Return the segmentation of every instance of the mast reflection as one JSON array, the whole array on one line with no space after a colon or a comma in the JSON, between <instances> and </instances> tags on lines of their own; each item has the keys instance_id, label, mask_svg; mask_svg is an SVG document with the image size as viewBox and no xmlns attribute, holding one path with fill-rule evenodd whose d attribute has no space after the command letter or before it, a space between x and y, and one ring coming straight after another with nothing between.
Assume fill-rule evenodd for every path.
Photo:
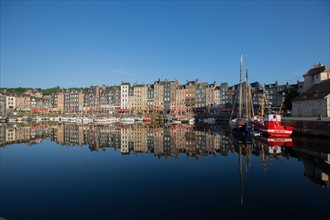
<instances>
[{"instance_id":1,"label":"mast reflection","mask_svg":"<svg viewBox=\"0 0 330 220\"><path fill-rule=\"evenodd\" d=\"M118 124L108 125L45 124L27 125L12 125L0 124L0 147L4 148L16 143L26 143L29 147L38 144L44 140L49 140L57 143L65 147L83 146L87 145L90 151L104 151L108 149L120 150L122 155L137 154L152 154L159 158L178 158L180 154L197 159L211 155L218 156L227 156L234 153L239 155L239 170L242 181L241 186L243 190L243 180L244 174L250 167L252 154L259 157L264 170L267 171L270 167L271 161L275 161L284 162L292 157L302 161L305 169L304 174L310 180L322 187L330 187L330 148L328 139L298 138L250 137L239 137L231 135L229 128L223 127L217 125L211 126L198 127L190 125L169 125L147 124L122 125ZM245 165L242 163L245 158Z\"/></svg>"}]
</instances>

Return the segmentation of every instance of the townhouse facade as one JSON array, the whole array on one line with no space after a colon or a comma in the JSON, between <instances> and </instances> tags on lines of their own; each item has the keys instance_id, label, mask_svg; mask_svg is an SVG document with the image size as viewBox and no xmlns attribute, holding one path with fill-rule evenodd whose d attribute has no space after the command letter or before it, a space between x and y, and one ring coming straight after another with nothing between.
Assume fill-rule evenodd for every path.
<instances>
[{"instance_id":1,"label":"townhouse facade","mask_svg":"<svg viewBox=\"0 0 330 220\"><path fill-rule=\"evenodd\" d=\"M131 87L129 83L122 82L121 85L120 92L121 90L121 109L126 110L126 109L130 109L130 99L129 101L130 96L129 96Z\"/></svg>"},{"instance_id":2,"label":"townhouse facade","mask_svg":"<svg viewBox=\"0 0 330 220\"><path fill-rule=\"evenodd\" d=\"M177 97L177 91L179 84L178 80L174 80L176 81L171 81L170 84L170 111L173 112L173 109L176 109L178 104L177 99L176 101Z\"/></svg>"},{"instance_id":3,"label":"townhouse facade","mask_svg":"<svg viewBox=\"0 0 330 220\"><path fill-rule=\"evenodd\" d=\"M220 107L225 107L226 104L229 103L229 99L227 94L228 88L228 83L221 83L218 90L219 92L218 97L216 103L220 105Z\"/></svg>"},{"instance_id":4,"label":"townhouse facade","mask_svg":"<svg viewBox=\"0 0 330 220\"><path fill-rule=\"evenodd\" d=\"M150 85L148 85L147 96L147 105L148 113L155 112L156 112L154 97L154 85L152 84Z\"/></svg>"},{"instance_id":5,"label":"townhouse facade","mask_svg":"<svg viewBox=\"0 0 330 220\"><path fill-rule=\"evenodd\" d=\"M206 106L206 92L207 82L200 82L196 84L195 93L195 102L194 107L198 108L201 107Z\"/></svg>"},{"instance_id":6,"label":"townhouse facade","mask_svg":"<svg viewBox=\"0 0 330 220\"><path fill-rule=\"evenodd\" d=\"M6 108L7 104L7 96L0 93L0 112L1 116L3 114L5 114L7 107Z\"/></svg>"},{"instance_id":7,"label":"townhouse facade","mask_svg":"<svg viewBox=\"0 0 330 220\"><path fill-rule=\"evenodd\" d=\"M6 108L10 110L14 110L16 107L16 97L14 96L7 96L6 99Z\"/></svg>"},{"instance_id":8,"label":"townhouse facade","mask_svg":"<svg viewBox=\"0 0 330 220\"><path fill-rule=\"evenodd\" d=\"M160 79L159 80L154 82L154 107L156 111L157 112L163 112L164 110L164 82L161 82Z\"/></svg>"},{"instance_id":9,"label":"townhouse facade","mask_svg":"<svg viewBox=\"0 0 330 220\"><path fill-rule=\"evenodd\" d=\"M196 99L196 91L198 82L199 82L197 78L196 80L192 81L186 81L186 95L185 104L188 112L192 112L190 111L195 107Z\"/></svg>"},{"instance_id":10,"label":"townhouse facade","mask_svg":"<svg viewBox=\"0 0 330 220\"><path fill-rule=\"evenodd\" d=\"M30 111L31 107L30 103L31 99L31 97L26 95L21 95L23 96L16 96L16 110L23 111Z\"/></svg>"},{"instance_id":11,"label":"townhouse facade","mask_svg":"<svg viewBox=\"0 0 330 220\"><path fill-rule=\"evenodd\" d=\"M83 110L87 112L98 112L101 110L100 105L100 90L99 86L90 86L85 94L84 93L80 91L80 92L82 95L84 100L83 101L84 105Z\"/></svg>"},{"instance_id":12,"label":"townhouse facade","mask_svg":"<svg viewBox=\"0 0 330 220\"><path fill-rule=\"evenodd\" d=\"M132 98L133 100L132 107L136 113L137 112L140 113L147 112L148 108L148 85L143 84L139 84L135 83L133 86L133 94Z\"/></svg>"},{"instance_id":13,"label":"townhouse facade","mask_svg":"<svg viewBox=\"0 0 330 220\"><path fill-rule=\"evenodd\" d=\"M83 96L85 95L81 92L76 91L72 92L64 93L64 109L65 113L77 113L82 111L84 106L84 100L86 96ZM97 106L97 109L99 109L99 107L97 103L91 107ZM98 100L97 102L98 104ZM88 104L90 104L89 102Z\"/></svg>"},{"instance_id":14,"label":"townhouse facade","mask_svg":"<svg viewBox=\"0 0 330 220\"><path fill-rule=\"evenodd\" d=\"M206 99L205 106L214 106L215 104L215 96L214 98L216 86L216 82L215 80L213 84L208 84L206 87L206 91L205 96L206 94Z\"/></svg>"},{"instance_id":15,"label":"townhouse facade","mask_svg":"<svg viewBox=\"0 0 330 220\"><path fill-rule=\"evenodd\" d=\"M186 104L185 106L186 100L186 86L184 85L179 85L177 89L176 90L176 94L175 107L173 111L173 113L182 114L186 112Z\"/></svg>"},{"instance_id":16,"label":"townhouse facade","mask_svg":"<svg viewBox=\"0 0 330 220\"><path fill-rule=\"evenodd\" d=\"M110 109L112 109L114 111L120 109L121 105L121 92L120 87L116 86L109 89L109 94L110 98L109 96Z\"/></svg>"},{"instance_id":17,"label":"townhouse facade","mask_svg":"<svg viewBox=\"0 0 330 220\"><path fill-rule=\"evenodd\" d=\"M163 98L163 113L167 114L168 113L169 113L171 105L171 82L170 82L166 80L162 82L160 82L164 85L163 89L164 87Z\"/></svg>"}]
</instances>

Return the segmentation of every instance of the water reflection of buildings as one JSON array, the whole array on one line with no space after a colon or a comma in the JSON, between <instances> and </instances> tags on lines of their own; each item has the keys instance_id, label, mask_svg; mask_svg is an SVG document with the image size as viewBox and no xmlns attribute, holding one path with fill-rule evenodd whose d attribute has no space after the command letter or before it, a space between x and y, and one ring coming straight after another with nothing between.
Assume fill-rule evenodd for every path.
<instances>
[{"instance_id":1,"label":"water reflection of buildings","mask_svg":"<svg viewBox=\"0 0 330 220\"><path fill-rule=\"evenodd\" d=\"M157 125L114 125L110 126L96 125L79 126L74 124L50 125L46 124L42 125L33 125L22 127L12 127L1 124L0 129L0 146L4 147L14 143L25 143L30 146L46 139L67 147L88 145L89 149L93 151L106 150L107 148L118 149L124 155L132 153L136 154L145 153L150 153L160 158L177 157L181 154L185 154L188 157L193 157L197 159L202 156L206 156L210 154L227 156L231 153L241 153L245 160L244 166L246 171L249 168L252 155L259 156L266 171L269 168L270 160L280 160L286 158L294 157L303 161L305 169L304 175L305 175L314 182L323 186L330 186L330 149L326 139L324 144L319 146L314 145L320 141L294 140L294 146L286 146L282 143L277 145L271 144L270 139L263 140L259 139L243 140L233 138L229 134L217 127L211 128L202 128L186 125L178 125L174 126L170 125L163 126Z\"/></svg>"},{"instance_id":2,"label":"water reflection of buildings","mask_svg":"<svg viewBox=\"0 0 330 220\"><path fill-rule=\"evenodd\" d=\"M304 137L306 138L301 138L294 140L296 144L292 149L292 154L300 160L302 160L304 165L305 170L304 175L312 181L322 187L330 187L330 150L329 139L317 139L309 137L308 138ZM298 145L300 147L294 147Z\"/></svg>"},{"instance_id":3,"label":"water reflection of buildings","mask_svg":"<svg viewBox=\"0 0 330 220\"><path fill-rule=\"evenodd\" d=\"M209 154L215 154L219 152L224 156L227 156L231 147L229 138L225 133L204 131L198 130L193 127L188 125L169 126L129 125L110 126L94 125L80 126L73 124L58 124L54 125L35 125L23 127L0 126L0 141L1 147L15 143L28 143L39 142L44 139L50 140L64 146L79 146L88 145L91 151L105 150L107 148L120 149L122 154L139 153L152 153L159 157L178 157L180 153L185 153L189 156L197 158L201 156L206 156Z\"/></svg>"},{"instance_id":4,"label":"water reflection of buildings","mask_svg":"<svg viewBox=\"0 0 330 220\"><path fill-rule=\"evenodd\" d=\"M44 139L50 137L51 133L52 133L52 129L47 126L49 125L43 125L24 127L19 127L7 126L3 124L1 124L0 129L0 147L4 147L4 146L15 143L25 143L30 146L34 144L38 144L39 143Z\"/></svg>"}]
</instances>

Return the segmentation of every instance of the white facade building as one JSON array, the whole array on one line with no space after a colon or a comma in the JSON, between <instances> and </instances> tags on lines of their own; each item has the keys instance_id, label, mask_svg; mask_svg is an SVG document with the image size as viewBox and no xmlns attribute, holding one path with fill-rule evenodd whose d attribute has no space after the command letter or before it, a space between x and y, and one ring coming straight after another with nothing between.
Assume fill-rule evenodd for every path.
<instances>
[{"instance_id":1,"label":"white facade building","mask_svg":"<svg viewBox=\"0 0 330 220\"><path fill-rule=\"evenodd\" d=\"M130 85L131 84L127 83L122 82L121 87L121 109L130 109L130 104L129 95Z\"/></svg>"},{"instance_id":2,"label":"white facade building","mask_svg":"<svg viewBox=\"0 0 330 220\"><path fill-rule=\"evenodd\" d=\"M16 107L16 97L12 96L7 96L6 99L6 108L9 109L15 109Z\"/></svg>"}]
</instances>

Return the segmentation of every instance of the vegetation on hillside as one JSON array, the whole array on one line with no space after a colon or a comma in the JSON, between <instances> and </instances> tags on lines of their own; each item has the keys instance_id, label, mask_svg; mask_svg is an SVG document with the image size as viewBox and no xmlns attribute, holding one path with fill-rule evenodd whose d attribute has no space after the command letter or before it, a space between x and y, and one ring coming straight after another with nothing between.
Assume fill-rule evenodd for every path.
<instances>
[{"instance_id":1,"label":"vegetation on hillside","mask_svg":"<svg viewBox=\"0 0 330 220\"><path fill-rule=\"evenodd\" d=\"M26 93L28 91L40 92L44 95L48 95L57 94L66 90L73 91L80 91L87 92L88 90L88 88L80 87L62 88L59 86L56 87L44 89L38 88L24 88L20 87L16 88L0 88L0 93L5 94L18 94L18 95Z\"/></svg>"},{"instance_id":2,"label":"vegetation on hillside","mask_svg":"<svg viewBox=\"0 0 330 220\"><path fill-rule=\"evenodd\" d=\"M57 87L47 89L40 91L44 94L42 95L49 95L56 94L62 92L62 90L58 85Z\"/></svg>"},{"instance_id":3,"label":"vegetation on hillside","mask_svg":"<svg viewBox=\"0 0 330 220\"><path fill-rule=\"evenodd\" d=\"M34 90L31 88L25 88L20 87L16 88L0 88L0 93L5 93L5 92L13 94L22 94L28 91L29 90Z\"/></svg>"}]
</instances>

